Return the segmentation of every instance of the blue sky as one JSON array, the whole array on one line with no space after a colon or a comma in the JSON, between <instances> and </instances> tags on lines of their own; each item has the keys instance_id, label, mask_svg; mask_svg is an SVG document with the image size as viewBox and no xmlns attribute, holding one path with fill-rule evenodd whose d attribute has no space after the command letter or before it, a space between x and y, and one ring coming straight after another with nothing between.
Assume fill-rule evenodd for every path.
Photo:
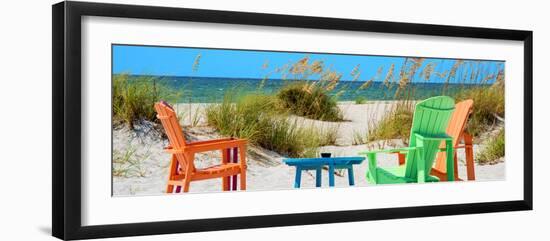
<instances>
[{"instance_id":1,"label":"blue sky","mask_svg":"<svg viewBox=\"0 0 550 241\"><path fill-rule=\"evenodd\" d=\"M360 81L368 80L375 76L379 67L383 66L382 79L392 64L395 64L396 72L400 69L405 59L404 57L369 56L363 55L321 54L240 50L207 49L197 48L172 47L135 46L127 45L113 45L113 74L123 73L145 75L173 76L215 77L238 78L262 78L271 72L270 78L275 79L281 78L281 74L274 74L274 69L297 61L306 56L310 57L311 61L318 60L323 60L326 66L343 74L342 80L352 80L351 72L359 63L361 74ZM434 62L436 72L443 72L451 68L455 60L450 59L425 59L423 66ZM494 72L505 65L500 61L483 61L486 71ZM193 64L198 54L202 56L197 70L193 72ZM467 72L469 67L465 65L463 69L457 71ZM267 62L267 68L261 68Z\"/></svg>"}]
</instances>

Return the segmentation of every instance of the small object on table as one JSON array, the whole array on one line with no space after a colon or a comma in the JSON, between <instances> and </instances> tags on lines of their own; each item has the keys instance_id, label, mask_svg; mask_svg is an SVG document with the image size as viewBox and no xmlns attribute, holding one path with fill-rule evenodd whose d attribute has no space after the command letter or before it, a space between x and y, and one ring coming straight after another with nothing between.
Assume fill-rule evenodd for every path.
<instances>
[{"instance_id":1,"label":"small object on table","mask_svg":"<svg viewBox=\"0 0 550 241\"><path fill-rule=\"evenodd\" d=\"M304 170L316 170L316 187L321 187L321 170L323 166L327 165L329 168L329 186L334 188L334 180L335 182L334 173L335 169L348 169L348 177L349 185L352 186L354 185L353 165L357 164L361 164L365 158L363 157L342 157L326 158L288 158L283 160L287 165L296 167L296 174L294 186L296 188L300 188L301 184L301 172Z\"/></svg>"},{"instance_id":2,"label":"small object on table","mask_svg":"<svg viewBox=\"0 0 550 241\"><path fill-rule=\"evenodd\" d=\"M330 158L331 157L331 153L322 153L320 154L322 158Z\"/></svg>"}]
</instances>

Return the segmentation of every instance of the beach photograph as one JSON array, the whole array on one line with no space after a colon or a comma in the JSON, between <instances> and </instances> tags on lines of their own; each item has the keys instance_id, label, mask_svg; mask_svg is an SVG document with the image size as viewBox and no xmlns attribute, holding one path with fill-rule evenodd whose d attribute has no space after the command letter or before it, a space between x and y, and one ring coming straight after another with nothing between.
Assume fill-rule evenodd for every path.
<instances>
[{"instance_id":1,"label":"beach photograph","mask_svg":"<svg viewBox=\"0 0 550 241\"><path fill-rule=\"evenodd\" d=\"M408 56L273 51L269 50L223 49L176 46L159 46L112 44L112 53L112 161L112 196L131 196L238 191L267 191L310 188L345 188L381 185L415 185L442 182L476 182L505 180L505 62L500 60L461 59Z\"/></svg>"}]
</instances>

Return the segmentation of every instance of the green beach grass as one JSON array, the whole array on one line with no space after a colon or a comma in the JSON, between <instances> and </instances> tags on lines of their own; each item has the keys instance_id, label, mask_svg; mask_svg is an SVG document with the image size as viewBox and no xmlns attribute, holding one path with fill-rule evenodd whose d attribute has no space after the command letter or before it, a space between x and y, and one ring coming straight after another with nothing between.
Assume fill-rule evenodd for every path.
<instances>
[{"instance_id":1,"label":"green beach grass","mask_svg":"<svg viewBox=\"0 0 550 241\"><path fill-rule=\"evenodd\" d=\"M147 172L143 166L143 162L149 157L145 156L140 157L135 153L138 151L130 146L125 150L121 151L113 150L112 175L115 177L144 177Z\"/></svg>"},{"instance_id":2,"label":"green beach grass","mask_svg":"<svg viewBox=\"0 0 550 241\"><path fill-rule=\"evenodd\" d=\"M478 163L483 165L486 164L492 164L496 162L494 161L499 159L505 156L505 131L501 130L497 135L491 138L487 141L486 146L475 158Z\"/></svg>"},{"instance_id":3,"label":"green beach grass","mask_svg":"<svg viewBox=\"0 0 550 241\"><path fill-rule=\"evenodd\" d=\"M377 122L369 122L370 127L369 127L366 140L369 142L379 140L397 139L401 139L405 144L408 144L410 134L410 130L412 125L413 115L414 109L411 104L407 104L406 102L399 102L393 107L386 111L386 115L382 117L381 121Z\"/></svg>"},{"instance_id":4,"label":"green beach grass","mask_svg":"<svg viewBox=\"0 0 550 241\"><path fill-rule=\"evenodd\" d=\"M280 89L276 95L279 101L280 106L283 110L287 110L294 114L308 118L325 121L342 121L343 117L341 112L337 105L337 102L335 98L330 96L327 91L318 85L313 84L309 84L306 82L295 82L287 85Z\"/></svg>"},{"instance_id":5,"label":"green beach grass","mask_svg":"<svg viewBox=\"0 0 550 241\"><path fill-rule=\"evenodd\" d=\"M276 71L283 76L284 85L272 92L262 91L267 80L267 76L255 92L241 93L239 87L225 90L223 100L211 104L202 112L190 109L188 116L192 127L198 125L201 115L204 114L208 125L217 129L221 135L248 139L249 143L292 157L302 157L315 156L320 146L335 145L338 137L338 127L333 125L326 128L305 125L296 118L289 118L293 115L320 121L339 122L344 120L342 112L338 106L338 96L347 91L354 91L377 87L377 91L384 92L384 96L393 96L394 104L386 106L381 118L368 117L368 131L364 133L354 133L352 143L356 145L379 140L402 139L405 144L408 142L414 109L414 103L420 99L416 93L416 83L429 80L430 76L437 75L446 84L451 80L463 78L463 83L469 82L467 86L459 90L448 91L445 87L432 95L451 95L457 102L467 99L474 99L474 110L467 127L469 132L476 137L494 127L496 123L504 118L504 73L498 73L495 83L490 85L483 82L473 84L474 77L458 77L457 70L465 62L458 60L448 72L438 73L434 66L421 68L424 58L407 58L401 69L396 71L393 64L386 74L379 68L375 77L370 78L354 90L346 89L360 77L359 64L352 71L353 80L341 83L342 74L331 69L320 60L312 61L307 56L299 60L279 68ZM162 99L172 102L178 101L182 93L180 89L173 90L154 77L144 77L115 74L113 78L113 125L123 124L132 129L140 120L156 121L156 114L153 108L154 103ZM355 104L365 104L368 97L358 96L355 100ZM198 69L199 55L192 66L195 73ZM384 80L378 85L373 84L374 80ZM483 157L491 158L498 155L487 154ZM193 91L190 85L187 91Z\"/></svg>"},{"instance_id":6,"label":"green beach grass","mask_svg":"<svg viewBox=\"0 0 550 241\"><path fill-rule=\"evenodd\" d=\"M260 94L239 96L236 90L230 90L225 93L223 102L213 104L208 106L205 111L208 124L216 128L222 135L247 139L251 144L260 146L273 151L292 157L311 157L316 156L317 148L324 144L335 142L335 130L330 130L325 131L312 127L304 127L296 120L290 120L288 114L280 112L275 106L277 105L277 99L273 96Z\"/></svg>"},{"instance_id":7,"label":"green beach grass","mask_svg":"<svg viewBox=\"0 0 550 241\"><path fill-rule=\"evenodd\" d=\"M130 129L134 129L134 124L139 121L145 120L150 121L156 121L156 114L154 108L154 103L162 99L170 101L178 98L179 93L159 83L158 79L154 77L135 77L131 78L128 74L117 74L112 76L112 100L113 124L126 124Z\"/></svg>"},{"instance_id":8,"label":"green beach grass","mask_svg":"<svg viewBox=\"0 0 550 241\"><path fill-rule=\"evenodd\" d=\"M337 105L338 97L344 92L338 92L334 95L330 95L330 92L335 90L340 83L342 74L326 67L323 61L318 60L311 62L309 56L307 56L289 65L284 66L278 70L286 82L284 86L277 91L278 107L293 114L316 120L329 121L337 122L343 120L343 116Z\"/></svg>"},{"instance_id":9,"label":"green beach grass","mask_svg":"<svg viewBox=\"0 0 550 241\"><path fill-rule=\"evenodd\" d=\"M475 136L478 136L492 127L499 122L499 119L504 119L505 110L504 106L505 100L504 89L503 85L496 84L489 87L478 87L462 91L455 97L457 102L463 100L472 99L474 102L473 112L468 123L467 128L468 132Z\"/></svg>"}]
</instances>

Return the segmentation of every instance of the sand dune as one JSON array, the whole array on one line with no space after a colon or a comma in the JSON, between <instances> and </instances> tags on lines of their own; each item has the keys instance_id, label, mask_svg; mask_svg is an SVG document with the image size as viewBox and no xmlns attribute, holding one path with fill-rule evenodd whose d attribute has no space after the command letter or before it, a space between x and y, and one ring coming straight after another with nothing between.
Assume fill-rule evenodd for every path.
<instances>
[{"instance_id":1,"label":"sand dune","mask_svg":"<svg viewBox=\"0 0 550 241\"><path fill-rule=\"evenodd\" d=\"M143 123L136 132L123 128L113 130L113 145L114 155L124 157L129 151L132 155L132 161L136 165L124 165L114 164L119 169L126 170L113 177L113 196L144 195L156 195L163 194L165 190L170 156L162 150L168 144L166 140L162 139L160 133L149 124ZM388 148L402 146L401 142L397 140L391 140L359 145L352 145L354 133L366 133L370 123L376 123L383 115L383 111L393 102L384 102L380 101L357 105L350 102L342 102L338 104L343 113L346 121L335 123L307 119L300 117L293 117L305 125L314 125L321 128L333 127L338 129L338 137L336 146L327 146L321 147L321 152L330 152L335 156L356 156L358 151L381 147ZM287 189L293 188L295 170L282 162L283 156L271 151L256 147L250 147L247 156L248 171L247 176L247 191ZM189 141L212 139L220 137L215 130L204 125L205 120L203 115L191 115L187 113L200 113L209 104L180 104L174 107L188 117L180 120L185 130L186 137ZM504 161L494 165L475 165L477 181L501 180L505 178L505 166ZM190 192L221 192L221 179L191 182ZM198 168L213 165L220 163L219 153L211 152L197 154L195 164ZM354 167L356 187L369 185L364 176L369 164L365 161L360 165ZM302 188L315 188L315 174L313 170L302 175ZM379 166L392 166L397 165L396 155L382 154L378 158ZM466 173L463 150L459 150L458 154L459 164L459 176L465 180ZM340 187L348 186L347 173L343 172L336 176L335 186ZM328 186L328 172L323 169L323 188ZM473 151L478 152L483 146L475 145ZM192 122L196 122L197 127L188 127Z\"/></svg>"}]
</instances>

